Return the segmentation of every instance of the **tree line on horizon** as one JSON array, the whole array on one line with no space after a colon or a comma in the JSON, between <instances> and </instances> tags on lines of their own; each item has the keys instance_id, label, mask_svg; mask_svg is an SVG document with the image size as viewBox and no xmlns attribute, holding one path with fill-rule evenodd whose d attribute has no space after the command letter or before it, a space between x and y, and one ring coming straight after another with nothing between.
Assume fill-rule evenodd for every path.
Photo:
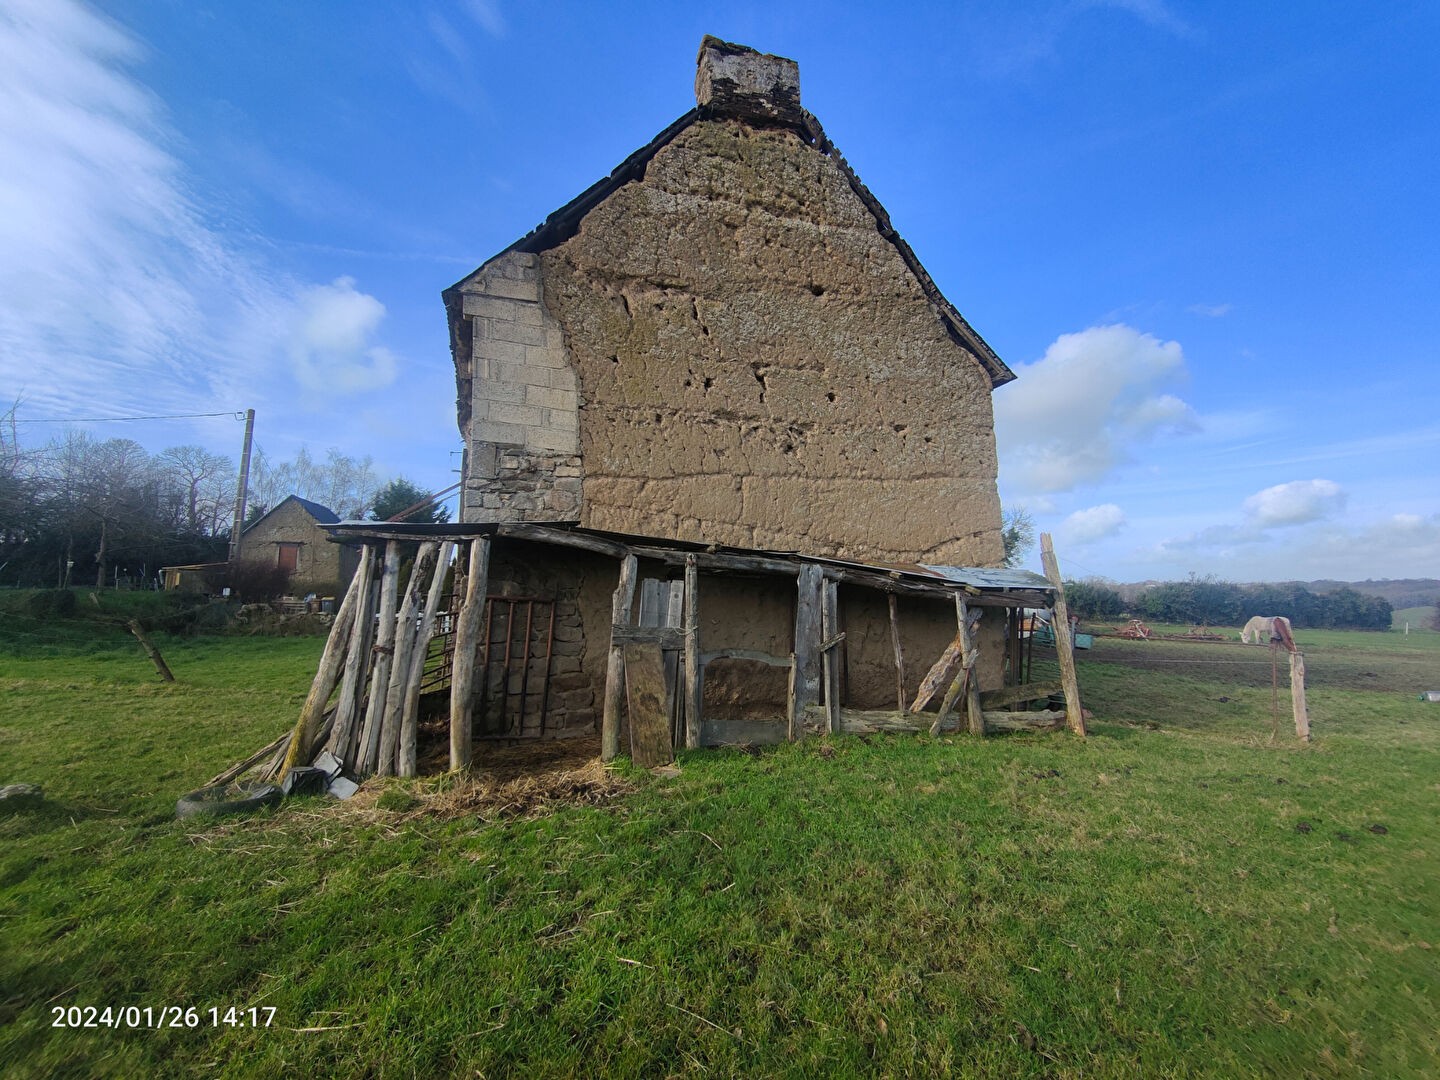
<instances>
[{"instance_id":1,"label":"tree line on horizon","mask_svg":"<svg viewBox=\"0 0 1440 1080\"><path fill-rule=\"evenodd\" d=\"M1392 611L1391 601L1346 587L1317 593L1297 582L1240 585L1193 573L1187 580L1158 583L1144 587L1128 601L1117 589L1099 580L1068 581L1064 586L1070 611L1085 619L1101 621L1129 617L1169 623L1214 626L1241 626L1255 615L1287 617L1295 628L1390 630Z\"/></svg>"},{"instance_id":2,"label":"tree line on horizon","mask_svg":"<svg viewBox=\"0 0 1440 1080\"><path fill-rule=\"evenodd\" d=\"M82 430L71 430L39 447L24 448L17 438L13 412L0 420L0 585L30 587L104 586L119 583L150 585L164 566L225 561L233 525L238 472L234 459L194 445L175 446L152 454L130 438L98 440ZM302 447L292 461L273 461L259 448L252 454L247 496L247 526L291 494L328 506L343 519L385 519L424 499L428 493L401 477L381 485L370 457L354 458L330 448L321 459ZM446 508L431 506L409 516L407 520L448 521Z\"/></svg>"}]
</instances>

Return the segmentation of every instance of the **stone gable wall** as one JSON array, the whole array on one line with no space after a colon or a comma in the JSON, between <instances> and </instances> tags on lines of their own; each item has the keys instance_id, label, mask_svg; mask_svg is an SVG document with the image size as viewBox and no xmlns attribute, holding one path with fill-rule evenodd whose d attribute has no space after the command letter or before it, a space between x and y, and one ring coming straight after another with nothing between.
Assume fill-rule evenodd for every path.
<instances>
[{"instance_id":1,"label":"stone gable wall","mask_svg":"<svg viewBox=\"0 0 1440 1080\"><path fill-rule=\"evenodd\" d=\"M545 307L579 377L579 446L584 475L579 523L599 529L862 559L996 565L1002 556L990 382L975 359L951 339L917 281L834 162L791 131L720 120L696 122L655 155L642 180L625 185L588 214L573 237L537 257Z\"/></svg>"}]
</instances>

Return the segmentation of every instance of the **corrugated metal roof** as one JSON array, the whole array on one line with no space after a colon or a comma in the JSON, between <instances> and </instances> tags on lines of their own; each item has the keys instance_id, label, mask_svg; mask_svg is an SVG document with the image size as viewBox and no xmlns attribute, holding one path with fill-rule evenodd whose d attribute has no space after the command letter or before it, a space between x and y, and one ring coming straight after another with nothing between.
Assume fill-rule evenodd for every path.
<instances>
[{"instance_id":1,"label":"corrugated metal roof","mask_svg":"<svg viewBox=\"0 0 1440 1080\"><path fill-rule=\"evenodd\" d=\"M873 571L893 572L908 577L987 589L1009 589L1053 591L1053 587L1046 578L1031 571L1007 568L969 567L911 563L871 563L822 557L802 556L810 561Z\"/></svg>"}]
</instances>

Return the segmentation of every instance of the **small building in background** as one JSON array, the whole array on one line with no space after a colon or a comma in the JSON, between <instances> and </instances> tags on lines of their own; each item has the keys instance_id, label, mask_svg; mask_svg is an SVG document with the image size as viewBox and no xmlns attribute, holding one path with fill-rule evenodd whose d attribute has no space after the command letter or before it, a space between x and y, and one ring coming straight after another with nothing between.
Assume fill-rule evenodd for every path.
<instances>
[{"instance_id":1,"label":"small building in background","mask_svg":"<svg viewBox=\"0 0 1440 1080\"><path fill-rule=\"evenodd\" d=\"M323 526L334 524L341 519L332 510L314 501L291 494L242 531L241 560L275 566L290 571L290 592L295 595L336 596L346 588L358 564L358 546L331 543Z\"/></svg>"}]
</instances>

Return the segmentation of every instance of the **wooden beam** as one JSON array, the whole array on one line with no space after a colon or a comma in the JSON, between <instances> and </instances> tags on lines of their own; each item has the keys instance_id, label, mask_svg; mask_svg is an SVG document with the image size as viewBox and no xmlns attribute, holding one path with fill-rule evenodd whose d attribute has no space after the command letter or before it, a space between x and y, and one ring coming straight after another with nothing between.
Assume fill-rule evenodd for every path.
<instances>
[{"instance_id":1,"label":"wooden beam","mask_svg":"<svg viewBox=\"0 0 1440 1080\"><path fill-rule=\"evenodd\" d=\"M664 649L681 650L684 646L683 629L663 626L634 626L623 624L616 624L611 627L611 640L613 644L624 646L634 644L657 644Z\"/></svg>"},{"instance_id":2,"label":"wooden beam","mask_svg":"<svg viewBox=\"0 0 1440 1080\"><path fill-rule=\"evenodd\" d=\"M985 722L979 699L978 685L979 675L978 671L979 653L974 636L981 613L977 611L973 615L969 612L965 596L958 591L955 595L956 612L962 647L962 661L966 670L965 691L968 730L973 735L983 736L985 732Z\"/></svg>"},{"instance_id":3,"label":"wooden beam","mask_svg":"<svg viewBox=\"0 0 1440 1080\"><path fill-rule=\"evenodd\" d=\"M1027 684L989 691L980 691L981 708L987 711L999 709L1005 706L1046 698L1053 693L1060 692L1063 688L1059 680L1051 682Z\"/></svg>"},{"instance_id":4,"label":"wooden beam","mask_svg":"<svg viewBox=\"0 0 1440 1080\"><path fill-rule=\"evenodd\" d=\"M620 753L620 711L624 693L624 644L613 639L613 630L607 660L606 684L602 715L602 738L601 755L602 761L611 761ZM612 627L630 624L636 584L637 560L633 554L625 554L621 560L618 583L612 599Z\"/></svg>"},{"instance_id":5,"label":"wooden beam","mask_svg":"<svg viewBox=\"0 0 1440 1080\"><path fill-rule=\"evenodd\" d=\"M905 664L903 647L900 634L898 615L898 603L896 595L892 591L887 597L893 651L895 659L896 673L897 711L905 712Z\"/></svg>"},{"instance_id":6,"label":"wooden beam","mask_svg":"<svg viewBox=\"0 0 1440 1080\"><path fill-rule=\"evenodd\" d=\"M919 712L932 701L942 687L948 687L962 665L961 650L961 640L958 633L926 674L908 711Z\"/></svg>"},{"instance_id":7,"label":"wooden beam","mask_svg":"<svg viewBox=\"0 0 1440 1080\"><path fill-rule=\"evenodd\" d=\"M829 732L840 733L840 659L833 648L842 639L839 630L838 587L835 581L827 577L821 584L821 631L826 643L821 645L822 667L826 704L829 717Z\"/></svg>"},{"instance_id":8,"label":"wooden beam","mask_svg":"<svg viewBox=\"0 0 1440 1080\"><path fill-rule=\"evenodd\" d=\"M1053 629L1056 637L1056 649L1066 701L1067 725L1074 734L1085 737L1086 728L1080 696L1073 649L1073 640L1063 585L1050 534L1041 533L1041 556L1045 573L1055 590Z\"/></svg>"},{"instance_id":9,"label":"wooden beam","mask_svg":"<svg viewBox=\"0 0 1440 1080\"><path fill-rule=\"evenodd\" d=\"M933 729L928 717L913 713L884 710L862 710L841 708L840 731L846 734L864 734L887 733L914 734ZM1059 730L1065 725L1064 712L1046 711L1015 713L998 711L984 714L987 727L1000 731L1036 731ZM829 723L828 711L823 706L810 706L804 711L803 722L809 731L827 731ZM943 727L941 731L959 731L959 718L952 716Z\"/></svg>"},{"instance_id":10,"label":"wooden beam","mask_svg":"<svg viewBox=\"0 0 1440 1080\"><path fill-rule=\"evenodd\" d=\"M684 631L685 639L684 660L685 682L685 744L688 749L697 749L700 745L703 717L703 666L700 661L698 609L698 560L694 554L686 556L684 575Z\"/></svg>"},{"instance_id":11,"label":"wooden beam","mask_svg":"<svg viewBox=\"0 0 1440 1080\"><path fill-rule=\"evenodd\" d=\"M793 702L788 728L795 739L804 734L800 719L803 708L819 703L822 670L820 649L821 631L820 623L823 576L819 564L806 563L801 566L797 579L797 596L794 638L794 654L795 672Z\"/></svg>"},{"instance_id":12,"label":"wooden beam","mask_svg":"<svg viewBox=\"0 0 1440 1080\"><path fill-rule=\"evenodd\" d=\"M472 760L474 671L481 619L485 610L491 540L487 535L471 540L468 554L465 598L457 619L451 678L450 724L450 767L452 771L468 768Z\"/></svg>"},{"instance_id":13,"label":"wooden beam","mask_svg":"<svg viewBox=\"0 0 1440 1080\"><path fill-rule=\"evenodd\" d=\"M127 621L127 628L138 641L163 681L174 682L174 677L158 648L154 644L138 619L132 618ZM91 598L96 600L96 594L91 592ZM334 633L334 628L332 624L332 638Z\"/></svg>"},{"instance_id":14,"label":"wooden beam","mask_svg":"<svg viewBox=\"0 0 1440 1080\"><path fill-rule=\"evenodd\" d=\"M589 551L615 558L622 559L631 552L627 545L610 539L573 532L569 530L530 523L516 523L508 522L499 524L497 533L500 537L526 540Z\"/></svg>"}]
</instances>

